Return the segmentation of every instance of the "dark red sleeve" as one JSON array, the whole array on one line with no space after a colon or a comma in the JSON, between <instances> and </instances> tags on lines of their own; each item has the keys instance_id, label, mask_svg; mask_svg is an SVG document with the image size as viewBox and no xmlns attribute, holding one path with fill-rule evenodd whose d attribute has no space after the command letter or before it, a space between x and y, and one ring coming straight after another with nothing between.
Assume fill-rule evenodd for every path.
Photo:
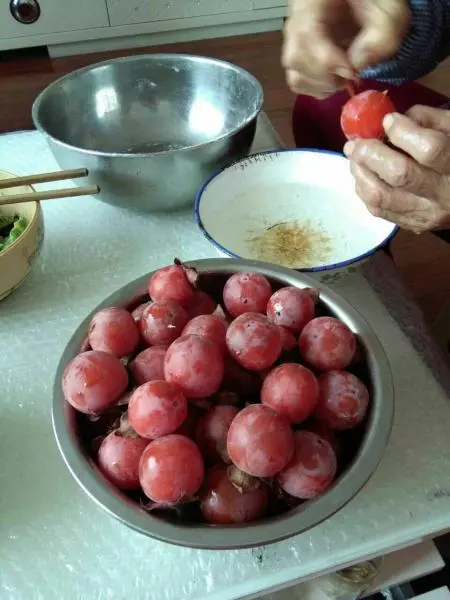
<instances>
[{"instance_id":1,"label":"dark red sleeve","mask_svg":"<svg viewBox=\"0 0 450 600\"><path fill-rule=\"evenodd\" d=\"M341 152L346 141L340 126L340 116L343 106L348 99L348 92L340 92L324 100L318 100L311 97L301 95L297 97L294 107L292 119L293 136L297 147L304 148L316 148ZM395 105L398 112L403 113L416 104L422 104L438 108L448 102L448 98L417 83L408 83L401 86L394 86L372 81L362 81L358 91L373 89L381 91L387 90L391 99Z\"/></svg>"},{"instance_id":2,"label":"dark red sleeve","mask_svg":"<svg viewBox=\"0 0 450 600\"><path fill-rule=\"evenodd\" d=\"M436 236L440 238L442 240L447 243L450 243L450 229L446 230L434 231L432 233Z\"/></svg>"}]
</instances>

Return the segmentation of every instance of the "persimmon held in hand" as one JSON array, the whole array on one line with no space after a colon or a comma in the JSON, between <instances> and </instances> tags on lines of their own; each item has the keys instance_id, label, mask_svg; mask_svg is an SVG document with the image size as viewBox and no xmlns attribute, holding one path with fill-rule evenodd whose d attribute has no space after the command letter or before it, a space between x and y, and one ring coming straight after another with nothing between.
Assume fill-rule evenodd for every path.
<instances>
[{"instance_id":1,"label":"persimmon held in hand","mask_svg":"<svg viewBox=\"0 0 450 600\"><path fill-rule=\"evenodd\" d=\"M359 138L366 139L383 139L385 135L383 127L383 120L386 115L390 113L395 112L396 108L388 96L386 91L382 92L371 90L367 90L350 98L344 106L341 115L341 127L347 139L351 140Z\"/></svg>"}]
</instances>

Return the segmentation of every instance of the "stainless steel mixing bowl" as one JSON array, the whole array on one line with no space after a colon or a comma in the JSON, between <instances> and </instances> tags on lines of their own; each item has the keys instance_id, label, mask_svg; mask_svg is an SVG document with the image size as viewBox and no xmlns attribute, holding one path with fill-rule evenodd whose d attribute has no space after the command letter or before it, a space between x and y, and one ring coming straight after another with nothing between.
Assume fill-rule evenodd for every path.
<instances>
[{"instance_id":1,"label":"stainless steel mixing bowl","mask_svg":"<svg viewBox=\"0 0 450 600\"><path fill-rule=\"evenodd\" d=\"M71 473L86 493L105 510L128 526L148 536L179 545L208 549L220 549L241 548L273 543L306 531L333 515L357 494L374 472L383 454L389 438L394 414L394 394L390 368L383 350L374 332L364 319L344 300L325 286L319 285L321 301L328 311L344 321L358 336L366 356L371 388L371 406L364 435L354 460L326 493L314 500L303 504L289 512L257 522L233 526L214 526L203 524L176 524L153 513L148 513L137 503L111 486L102 476L82 446L77 430L76 412L64 400L61 385L61 379L65 366L78 352L87 332L90 319L95 312L107 306L127 305L130 300L145 292L150 274L130 283L113 294L98 306L80 325L69 342L62 356L55 379L53 409L53 426L59 448ZM298 287L317 287L317 281L305 275L288 269L259 262L229 259L208 259L189 263L202 274L229 275L242 270L262 273L281 285L290 285Z\"/></svg>"},{"instance_id":2,"label":"stainless steel mixing bowl","mask_svg":"<svg viewBox=\"0 0 450 600\"><path fill-rule=\"evenodd\" d=\"M34 124L45 136L58 164L62 169L81 167L89 169L89 182L100 186L101 190L97 197L113 204L146 212L172 210L193 203L196 192L207 177L230 162L247 154L254 139L257 117L264 101L261 84L248 72L233 64L209 58L172 54L149 54L111 60L80 69L52 83L35 100L32 111Z\"/></svg>"}]
</instances>

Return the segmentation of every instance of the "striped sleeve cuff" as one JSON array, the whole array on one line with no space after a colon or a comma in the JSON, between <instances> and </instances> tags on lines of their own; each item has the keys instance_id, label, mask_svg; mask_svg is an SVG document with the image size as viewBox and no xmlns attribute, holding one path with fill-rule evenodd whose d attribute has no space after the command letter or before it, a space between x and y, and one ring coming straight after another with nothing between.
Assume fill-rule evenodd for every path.
<instances>
[{"instance_id":1,"label":"striped sleeve cuff","mask_svg":"<svg viewBox=\"0 0 450 600\"><path fill-rule=\"evenodd\" d=\"M445 26L444 33L442 39L441 53L440 59L441 61L450 56L450 0L444 0L445 9Z\"/></svg>"},{"instance_id":2,"label":"striped sleeve cuff","mask_svg":"<svg viewBox=\"0 0 450 600\"><path fill-rule=\"evenodd\" d=\"M450 52L450 0L409 0L413 16L411 28L396 56L372 68L368 68L361 73L362 79L372 79L389 83L395 85L399 85L407 81L412 81L418 79L433 70Z\"/></svg>"}]
</instances>

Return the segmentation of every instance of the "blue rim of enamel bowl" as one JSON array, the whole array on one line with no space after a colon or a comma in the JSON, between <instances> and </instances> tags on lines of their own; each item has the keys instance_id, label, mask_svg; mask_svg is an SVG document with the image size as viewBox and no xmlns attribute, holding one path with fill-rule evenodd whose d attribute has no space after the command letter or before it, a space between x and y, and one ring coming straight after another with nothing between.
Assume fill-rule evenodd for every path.
<instances>
[{"instance_id":1,"label":"blue rim of enamel bowl","mask_svg":"<svg viewBox=\"0 0 450 600\"><path fill-rule=\"evenodd\" d=\"M214 247L228 256L237 259L244 259L247 258L236 254L222 245L212 237L204 225L200 216L200 206L203 195L210 183L217 177L229 169L243 162L256 157L273 154L290 153L312 153L332 155L346 159L345 155L340 152L310 148L282 148L255 153L235 161L215 172L204 182L197 193L194 208L194 217L197 225L203 234ZM314 267L292 268L299 272L321 272L328 271L349 266L362 261L373 255L379 250L388 245L399 231L399 226L394 226L392 232L381 242L366 252L351 259L335 263Z\"/></svg>"}]
</instances>

